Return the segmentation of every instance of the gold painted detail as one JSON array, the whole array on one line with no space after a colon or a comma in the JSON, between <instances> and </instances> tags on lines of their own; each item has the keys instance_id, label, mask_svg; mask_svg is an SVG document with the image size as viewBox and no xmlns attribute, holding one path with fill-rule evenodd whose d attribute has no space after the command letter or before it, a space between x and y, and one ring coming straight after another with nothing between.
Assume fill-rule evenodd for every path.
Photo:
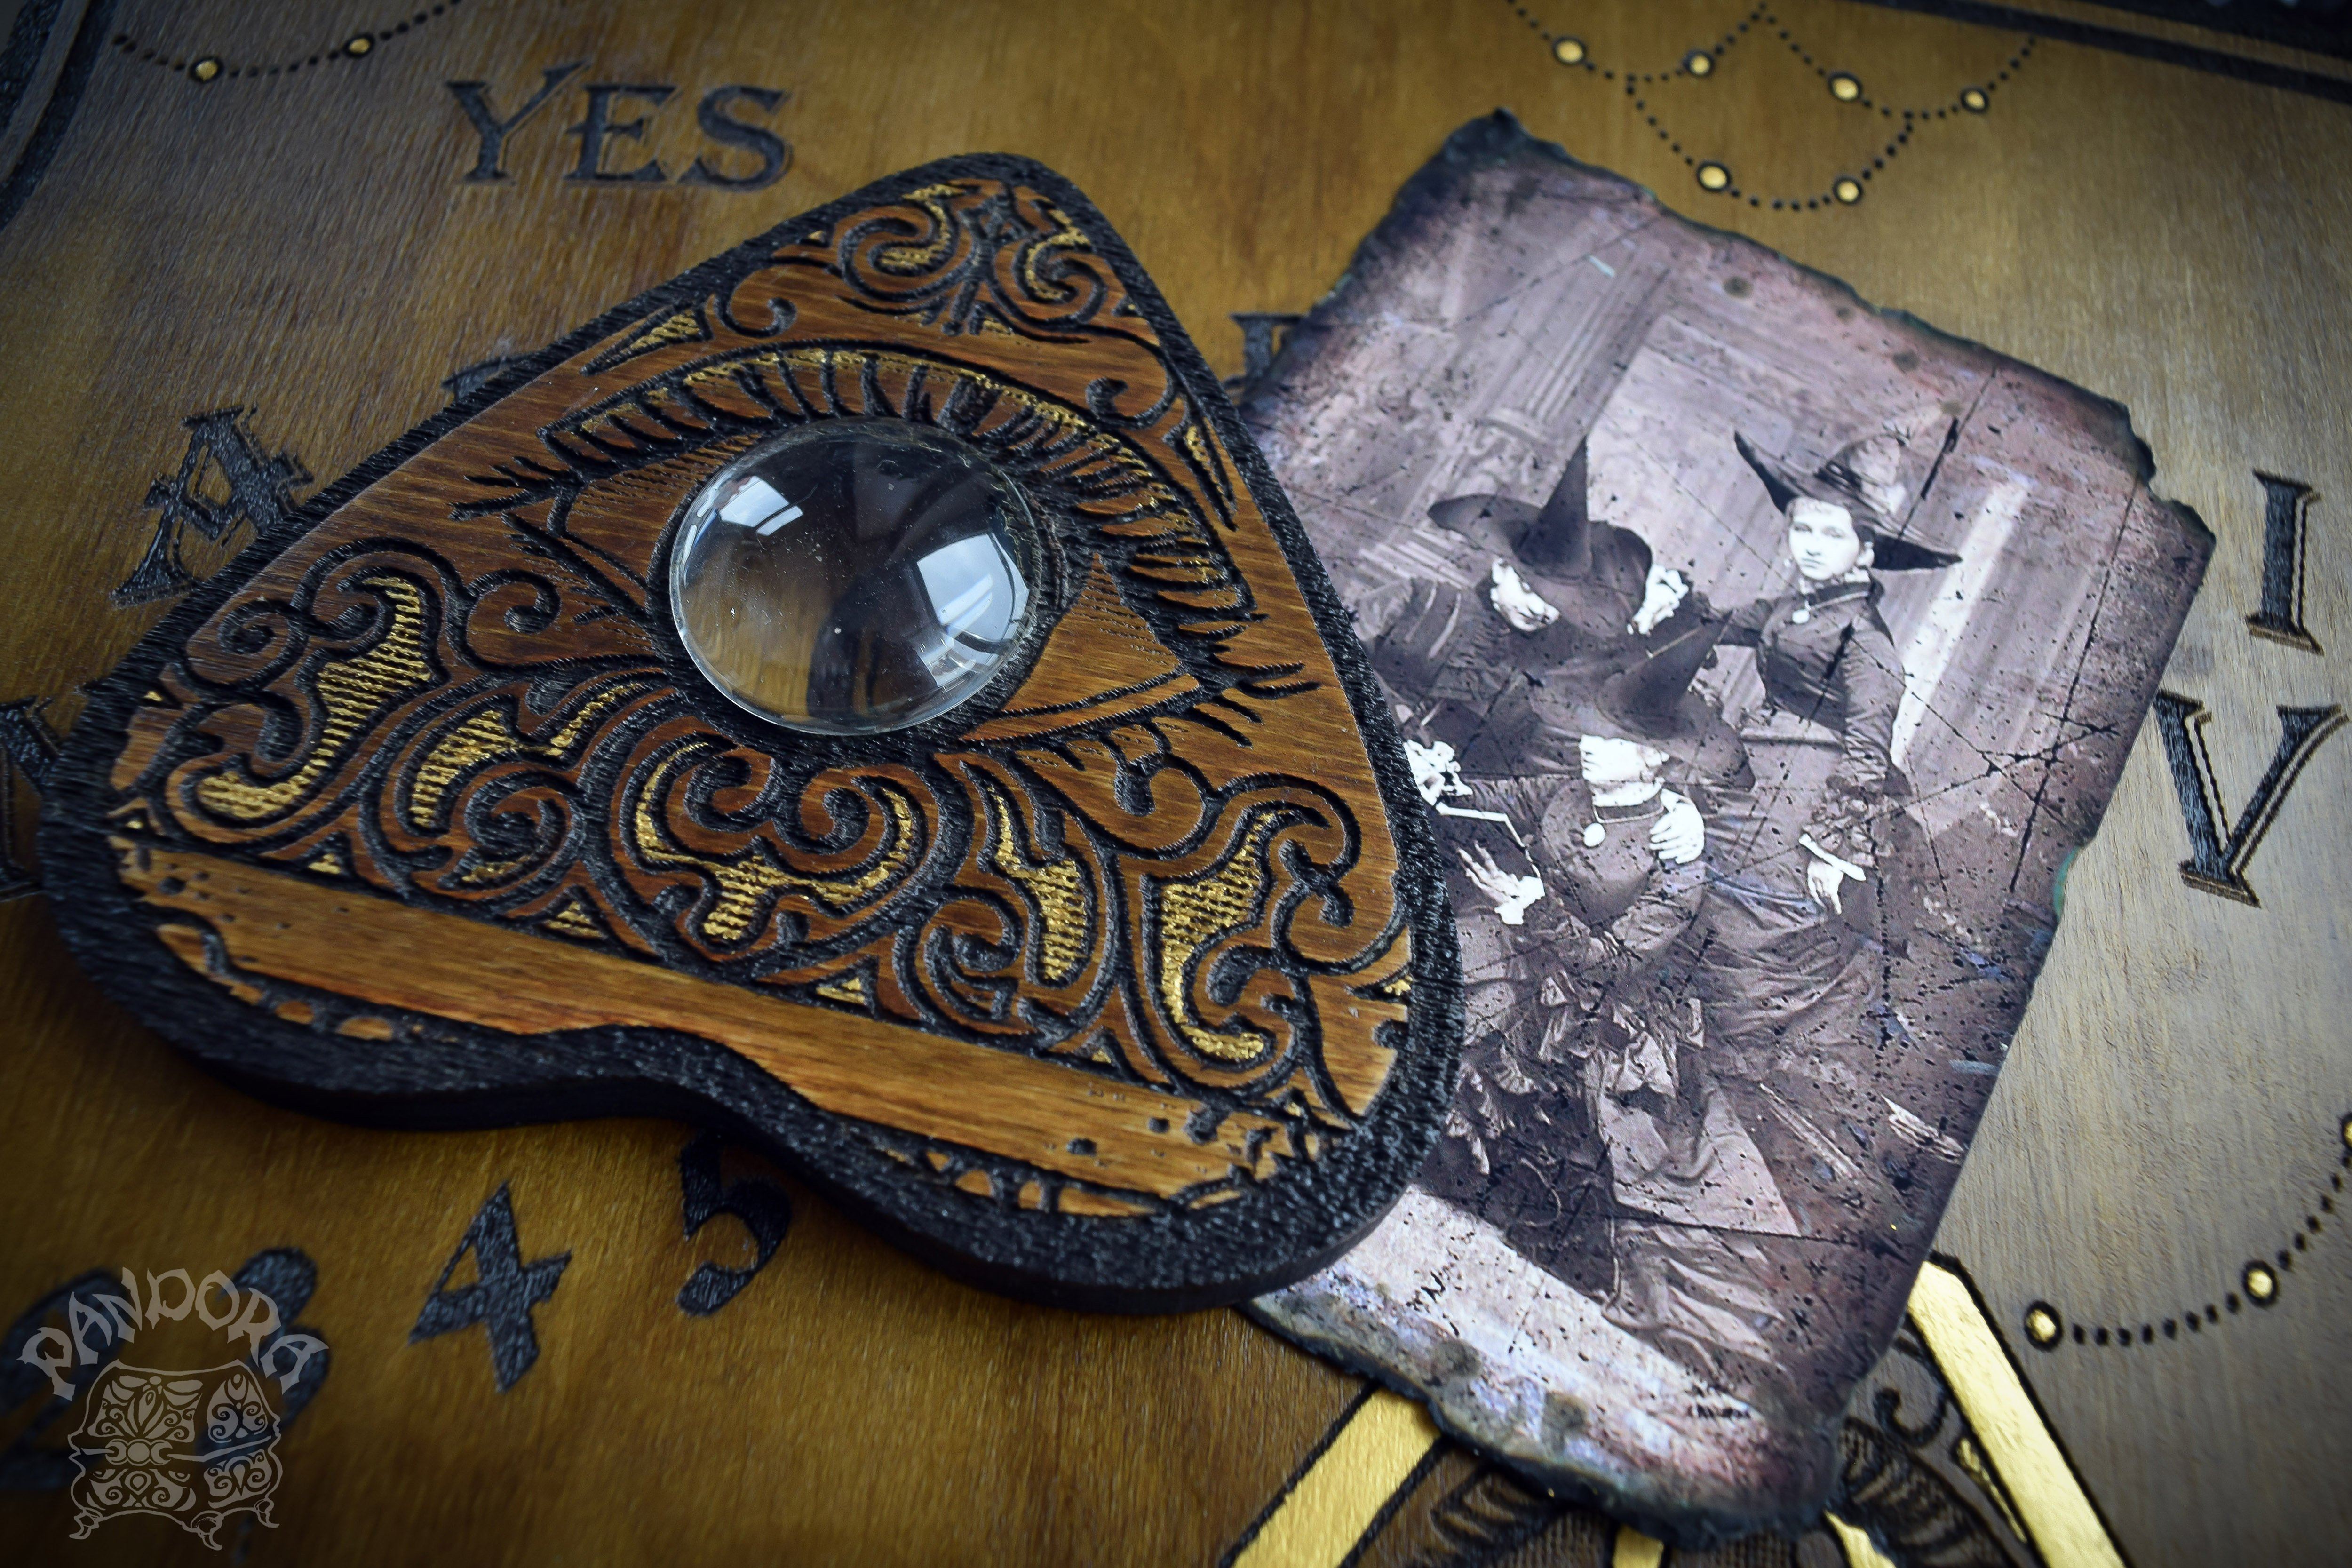
<instances>
[{"instance_id":1,"label":"gold painted detail","mask_svg":"<svg viewBox=\"0 0 2352 1568\"><path fill-rule=\"evenodd\" d=\"M1143 1204L1231 1186L1284 1142L1281 1125L1244 1111L1229 1115L1203 1139L1187 1130L1192 1100L1035 1058L844 1011L827 1014L825 1028L808 1029L806 1005L747 987L705 980L593 945L567 950L560 984L535 989L510 981L546 963L546 939L528 931L313 881L283 870L117 837L110 839L121 885L158 915L157 937L190 968L250 1005L262 1002L265 983L337 992L362 1006L416 1013L522 1037L584 1028L656 1028L691 1033L738 1053L824 1110L1133 1195ZM346 954L399 953L401 963L370 963L355 987ZM342 940L321 943L314 933L331 927Z\"/></svg>"},{"instance_id":2,"label":"gold painted detail","mask_svg":"<svg viewBox=\"0 0 2352 1568\"><path fill-rule=\"evenodd\" d=\"M1824 1521L1849 1568L1896 1568L1893 1562L1878 1550L1865 1531L1833 1514L1826 1514Z\"/></svg>"},{"instance_id":3,"label":"gold painted detail","mask_svg":"<svg viewBox=\"0 0 2352 1568\"><path fill-rule=\"evenodd\" d=\"M932 222L932 233L922 238L880 246L871 254L874 265L888 272L916 275L937 268L948 259L955 247L958 230L945 203L961 193L954 184L940 184L913 191L901 199L903 205L919 207Z\"/></svg>"},{"instance_id":4,"label":"gold painted detail","mask_svg":"<svg viewBox=\"0 0 2352 1568\"><path fill-rule=\"evenodd\" d=\"M868 1005L867 985L864 974L852 973L817 984L814 989L816 994L826 999L859 1007Z\"/></svg>"},{"instance_id":5,"label":"gold painted detail","mask_svg":"<svg viewBox=\"0 0 2352 1568\"><path fill-rule=\"evenodd\" d=\"M1041 977L1050 984L1064 984L1076 978L1092 945L1087 911L1086 876L1077 861L1067 855L1048 863L1033 859L1024 852L1013 804L994 784L982 783L995 828L990 858L992 867L1020 888L1036 906L1043 930L1039 947Z\"/></svg>"},{"instance_id":6,"label":"gold painted detail","mask_svg":"<svg viewBox=\"0 0 2352 1568\"><path fill-rule=\"evenodd\" d=\"M1763 33L1749 34L1744 20L1709 45L1687 50L1674 66L1646 72L1632 62L1606 68L1580 38L1549 34L1530 21L1556 61L1598 84L1622 77L1624 92L1609 96L1636 116L1661 145L1679 153L1695 139L1669 121L1669 96L1706 89L1706 83L1762 47ZM1990 111L1993 92L2013 82L2032 58L2040 40L2030 34L1988 79L1907 109L1874 101L1854 72L1815 65L1820 45L1780 29L1780 46L1804 63L1827 86L1831 113L1874 112L1886 139L1862 155L1864 179L1887 170L1916 138L1937 127ZM1741 189L1720 163L1696 163L1702 189L1750 207L1789 211L1828 212L1860 199L1840 195L1838 186L1856 184L1847 175L1825 189L1816 182L1806 194L1772 196Z\"/></svg>"},{"instance_id":7,"label":"gold painted detail","mask_svg":"<svg viewBox=\"0 0 2352 1568\"><path fill-rule=\"evenodd\" d=\"M579 747L611 713L638 696L659 689L658 681L635 678L616 681L593 695L572 718L544 740L529 740L518 732L506 702L500 700L475 710L444 732L418 763L404 813L411 829L422 833L433 832L440 824L442 807L453 785L465 775L490 763L525 759L562 767L575 763Z\"/></svg>"},{"instance_id":8,"label":"gold painted detail","mask_svg":"<svg viewBox=\"0 0 2352 1568\"><path fill-rule=\"evenodd\" d=\"M2053 1568L2120 1568L2123 1560L1969 1287L1951 1267L1931 1259L1923 1268L1909 1302L1910 1318L1969 1425L1953 1450L1959 1467L1996 1503L2011 1530ZM1226 1555L1234 1568L1332 1568L1367 1545L1367 1531L1439 1435L1420 1405L1383 1388L1343 1415L1323 1439L1320 1453ZM1848 1568L1895 1568L1862 1528L1832 1512L1822 1520ZM1661 1542L1627 1525L1614 1531L1609 1563L1618 1565L1656 1565L1672 1558Z\"/></svg>"},{"instance_id":9,"label":"gold painted detail","mask_svg":"<svg viewBox=\"0 0 2352 1568\"><path fill-rule=\"evenodd\" d=\"M240 773L214 773L197 780L193 789L196 800L207 812L248 826L283 814L303 799L328 774L347 750L384 711L434 682L424 592L407 578L386 574L362 579L358 586L375 591L390 612L387 626L374 644L352 658L325 660L311 684L323 716L314 738L293 770L280 778L263 783Z\"/></svg>"},{"instance_id":10,"label":"gold painted detail","mask_svg":"<svg viewBox=\"0 0 2352 1568\"><path fill-rule=\"evenodd\" d=\"M2094 1568L2123 1568L2121 1555L2029 1391L2019 1368L1996 1333L1966 1281L1952 1268L1931 1258L1921 1269L1908 1305L1912 1321L1976 1436L1989 1469L2003 1485L2029 1539L2045 1562Z\"/></svg>"},{"instance_id":11,"label":"gold painted detail","mask_svg":"<svg viewBox=\"0 0 2352 1568\"><path fill-rule=\"evenodd\" d=\"M1256 921L1273 882L1265 850L1276 821L1272 813L1256 813L1226 860L1208 873L1189 880L1158 885L1158 972L1160 997L1170 1017L1191 1047L1222 1063L1241 1064L1259 1057L1272 1042L1265 1032L1244 1026L1224 1030L1211 1029L1198 1018L1191 1002L1192 973L1214 939L1247 929Z\"/></svg>"},{"instance_id":12,"label":"gold painted detail","mask_svg":"<svg viewBox=\"0 0 2352 1568\"><path fill-rule=\"evenodd\" d=\"M599 942L605 940L607 934L602 923L575 894L541 923L541 929L578 940Z\"/></svg>"},{"instance_id":13,"label":"gold painted detail","mask_svg":"<svg viewBox=\"0 0 2352 1568\"><path fill-rule=\"evenodd\" d=\"M598 366L609 366L672 344L708 340L711 332L699 310L689 309L675 312L649 326L594 363Z\"/></svg>"},{"instance_id":14,"label":"gold painted detail","mask_svg":"<svg viewBox=\"0 0 2352 1568\"><path fill-rule=\"evenodd\" d=\"M1421 1404L1384 1388L1377 1389L1350 1409L1327 1437L1320 1454L1225 1560L1235 1568L1332 1568L1349 1558L1391 1499L1441 1437L1433 1422Z\"/></svg>"},{"instance_id":15,"label":"gold painted detail","mask_svg":"<svg viewBox=\"0 0 2352 1568\"><path fill-rule=\"evenodd\" d=\"M2054 1311L2046 1306L2037 1303L2025 1313L2024 1325L2029 1337L2036 1345L2046 1348L2056 1343L2061 1335L2062 1326Z\"/></svg>"},{"instance_id":16,"label":"gold painted detail","mask_svg":"<svg viewBox=\"0 0 2352 1568\"><path fill-rule=\"evenodd\" d=\"M915 867L923 840L914 803L898 786L877 780L870 784L891 816L891 828L881 854L856 874L830 877L809 875L786 867L765 838L754 838L748 849L730 858L692 853L670 847L658 820L659 809L689 763L719 748L707 741L681 747L654 765L641 789L630 824L628 849L638 863L651 869L689 870L704 879L714 894L699 921L699 935L722 945L735 945L751 937L765 921L773 899L786 892L808 895L835 910L852 909L903 878Z\"/></svg>"},{"instance_id":17,"label":"gold painted detail","mask_svg":"<svg viewBox=\"0 0 2352 1568\"><path fill-rule=\"evenodd\" d=\"M1629 1525L1620 1524L1612 1540L1609 1568L1660 1568L1665 1558L1665 1543Z\"/></svg>"},{"instance_id":18,"label":"gold painted detail","mask_svg":"<svg viewBox=\"0 0 2352 1568\"><path fill-rule=\"evenodd\" d=\"M1213 426L1202 420L1109 266L1050 198L1003 183L955 181L786 247L725 300L643 316L521 397L481 413L450 441L490 492L465 489L461 510L505 523L452 527L432 468L363 497L217 612L214 620L317 605L318 641L299 664L256 652L252 638L191 640L203 690L166 669L144 729L116 762L121 808L169 810L254 870L291 870L347 922L392 918L357 900L466 913L465 936L500 928L562 968L646 961L683 938L769 1000L831 1004L814 1026L989 1038L1115 1121L1140 1117L1150 1176L1115 1178L1062 1127L1054 1152L992 1150L1099 1187L1140 1186L1172 1203L1272 1179L1315 1117L1325 1149L1377 1091L1394 1050L1374 1037L1396 932L1384 837L1358 832L1361 762L1346 714L1326 714L1246 755L1229 722L1188 719L1227 672L1226 710L1257 738L1282 731L1286 699L1328 680L1286 679L1314 637ZM1104 692L1100 651L1049 638L999 732L971 735L989 773L969 837L919 765L835 769L789 800L777 757L704 722L653 665L636 554L709 453L756 427L814 418L949 419L1052 501L1065 532L1100 548L1067 626L1114 650L1125 687ZM384 979L365 954L338 942L314 957L339 993L442 1015L444 975ZM1009 331L1025 340L1116 339L1117 395L1028 354L957 334ZM831 342L846 310L922 319L937 341L888 350ZM515 1030L573 1000L524 988L473 1005ZM772 282L804 309L754 340L737 328ZM1019 959L963 973L997 921L1024 921ZM919 886L947 943L890 945ZM435 583L519 576L529 615ZM1195 1156L1187 1129L1205 1087L1238 1100ZM1347 900L1291 899L1295 864L1350 882ZM253 718L274 705L308 720L289 758ZM617 348L653 353L657 371L605 377L593 360ZM328 552L327 538L369 541L383 563ZM1217 984L1245 963L1255 966L1237 996ZM745 1053L784 1049L747 1027ZM854 837L838 796L859 796ZM1149 777L1148 812L1127 786ZM1297 1039L1326 1060L1292 1060Z\"/></svg>"},{"instance_id":19,"label":"gold painted detail","mask_svg":"<svg viewBox=\"0 0 2352 1568\"><path fill-rule=\"evenodd\" d=\"M2314 1195L2310 1208L2269 1258L2256 1257L2243 1265L2237 1279L2238 1288L2191 1308L2179 1316L2108 1326L2077 1321L2072 1330L2073 1343L2103 1347L2111 1342L2153 1344L2159 1336L2168 1341L2179 1340L2183 1333L2200 1334L2232 1319L2246 1307L2271 1308L2282 1299L2285 1284L2284 1273L2293 1268L2296 1254L2309 1252L2314 1240L2326 1233L2336 1211L2337 1198L2346 1178L2340 1170ZM2044 1300L2031 1302L2021 1316L2027 1340L2039 1350L2054 1351L2065 1342L2066 1323L2058 1309ZM2338 1118L2337 1133L2347 1149L2337 1159L2344 1171L2352 1171L2352 1113Z\"/></svg>"},{"instance_id":20,"label":"gold painted detail","mask_svg":"<svg viewBox=\"0 0 2352 1568\"><path fill-rule=\"evenodd\" d=\"M1979 1445L1972 1435L1963 1432L1957 1440L1953 1451L1954 1458L1960 1468L1995 1504L2012 1534L2021 1540L2030 1538L1998 1477L1993 1471Z\"/></svg>"}]
</instances>

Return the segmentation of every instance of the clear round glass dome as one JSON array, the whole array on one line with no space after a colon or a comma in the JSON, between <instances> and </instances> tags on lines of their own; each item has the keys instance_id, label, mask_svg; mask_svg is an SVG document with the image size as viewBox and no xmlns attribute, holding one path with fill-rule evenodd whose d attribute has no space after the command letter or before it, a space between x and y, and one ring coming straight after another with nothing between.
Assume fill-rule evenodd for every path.
<instances>
[{"instance_id":1,"label":"clear round glass dome","mask_svg":"<svg viewBox=\"0 0 2352 1568\"><path fill-rule=\"evenodd\" d=\"M698 668L727 696L754 714L796 730L834 736L884 732L930 720L980 692L1015 652L1028 622L1044 549L1038 526L1018 488L966 442L929 427L879 419L811 422L762 443L718 471L690 502L671 557L670 598L677 631Z\"/></svg>"}]
</instances>

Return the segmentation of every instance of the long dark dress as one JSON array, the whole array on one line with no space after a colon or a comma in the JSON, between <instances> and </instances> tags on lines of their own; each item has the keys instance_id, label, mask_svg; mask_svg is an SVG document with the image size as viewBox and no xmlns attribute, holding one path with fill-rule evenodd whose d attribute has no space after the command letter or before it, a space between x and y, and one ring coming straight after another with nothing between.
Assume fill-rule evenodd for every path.
<instances>
[{"instance_id":1,"label":"long dark dress","mask_svg":"<svg viewBox=\"0 0 2352 1568\"><path fill-rule=\"evenodd\" d=\"M1790 1277L1767 1243L1796 1230L1764 1159L1709 1069L1706 1021L1682 952L1704 901L1705 867L1664 863L1648 843L1668 795L1622 806L1599 805L1582 779L1475 782L1470 803L1507 821L1490 829L1525 845L1523 861L1497 852L1498 865L1533 865L1546 889L1511 925L1487 916L1513 1007L1473 1038L1443 1153L1423 1177L1424 1186L1480 1214L1527 1258L1599 1300L1606 1316L1709 1379L1751 1386L1780 1377Z\"/></svg>"},{"instance_id":2,"label":"long dark dress","mask_svg":"<svg viewBox=\"0 0 2352 1568\"><path fill-rule=\"evenodd\" d=\"M1826 1317L1788 1358L1793 1398L1824 1397L1866 1369L1867 1351L1900 1310L1910 1271L1905 1263L1927 1249L1927 1216L1911 1213L1884 1092L1887 974L1900 937L1891 921L1885 872L1907 879L1911 826L1901 811L1910 789L1892 759L1893 732L1906 689L1898 652L1876 607L1880 589L1874 580L1754 604L1725 623L1721 641L1753 647L1769 705L1742 732L1755 784L1709 824L1710 876L1696 948L1698 991L1706 1002L1722 1091L1759 1146L1802 1240L1771 1247L1794 1278L1810 1278ZM1841 883L1842 913L1810 894L1806 840L1871 874Z\"/></svg>"}]
</instances>

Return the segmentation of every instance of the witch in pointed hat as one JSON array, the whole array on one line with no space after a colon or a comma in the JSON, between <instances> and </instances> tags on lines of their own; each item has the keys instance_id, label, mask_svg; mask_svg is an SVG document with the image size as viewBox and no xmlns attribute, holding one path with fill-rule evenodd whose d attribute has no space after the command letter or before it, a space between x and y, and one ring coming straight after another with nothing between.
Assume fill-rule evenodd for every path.
<instances>
[{"instance_id":1,"label":"witch in pointed hat","mask_svg":"<svg viewBox=\"0 0 2352 1568\"><path fill-rule=\"evenodd\" d=\"M1488 493L1440 500L1429 510L1432 522L1466 541L1482 571L1466 590L1427 580L1414 584L1370 645L1373 666L1404 711L1407 731L1428 743L1444 742L1456 756L1502 763L1516 760L1492 743L1474 747L1498 697L1528 683L1528 673L1577 666L1602 672L1622 667L1698 625L1696 614L1677 610L1686 587L1675 574L1654 571L1652 550L1640 535L1590 516L1587 449L1581 444L1542 506Z\"/></svg>"},{"instance_id":2,"label":"witch in pointed hat","mask_svg":"<svg viewBox=\"0 0 2352 1568\"><path fill-rule=\"evenodd\" d=\"M1880 610L1880 573L1948 568L1959 557L1912 525L1925 507L1905 510L1893 453L1865 438L1811 468L1772 458L1737 433L1734 443L1785 519L1787 545L1801 579L1795 591L1734 610L1715 627L1721 643L1753 647L1766 703L1740 730L1754 783L1708 820L1709 871L1695 975L1706 1016L1711 1060L1728 1105L1753 1135L1801 1238L1867 1246L1923 1231L1904 1191L1873 1160L1823 1155L1886 1135L1890 1104L1873 1086L1886 1019L1885 973L1904 953L1925 859L1924 840L1906 809L1912 790L1893 757L1895 725L1907 689L1900 653Z\"/></svg>"},{"instance_id":3,"label":"witch in pointed hat","mask_svg":"<svg viewBox=\"0 0 2352 1568\"><path fill-rule=\"evenodd\" d=\"M1764 733L1745 735L1760 797L1774 801L1771 811L1752 819L1738 847L1737 868L1772 879L1832 912L1841 912L1848 881L1867 881L1874 866L1879 830L1900 808L1909 791L1892 757L1895 726L1906 690L1901 658L1878 606L1884 592L1876 573L1937 569L1957 563L1958 555L1919 538L1906 526L1919 508L1898 522L1879 502L1901 497L1888 457L1865 437L1809 472L1762 453L1746 436L1735 433L1735 444L1786 520L1788 547L1801 579L1796 593L1758 601L1721 621L1716 634L1722 643L1754 647L1766 698ZM1778 748L1768 760L1759 745Z\"/></svg>"},{"instance_id":4,"label":"witch in pointed hat","mask_svg":"<svg viewBox=\"0 0 2352 1568\"><path fill-rule=\"evenodd\" d=\"M1591 1294L1608 1318L1712 1381L1771 1378L1786 1325L1772 1300L1773 1262L1757 1237L1795 1229L1767 1163L1712 1077L1706 1015L1696 998L1689 950L1706 895L1704 862L1677 863L1653 846L1653 824L1687 803L1675 783L1733 738L1690 684L1706 661L1706 640L1685 637L1593 681L1559 671L1535 690L1532 706L1548 741L1575 758L1575 773L1473 783L1472 803L1506 816L1527 845L1528 872L1477 846L1460 851L1464 879L1500 913L1501 973L1517 1001L1516 1016L1465 1045L1463 1098L1423 1184L1474 1209L1531 1261ZM1467 934L1483 912L1474 905L1462 922ZM1750 1303L1741 1313L1718 1310L1727 1300Z\"/></svg>"}]
</instances>

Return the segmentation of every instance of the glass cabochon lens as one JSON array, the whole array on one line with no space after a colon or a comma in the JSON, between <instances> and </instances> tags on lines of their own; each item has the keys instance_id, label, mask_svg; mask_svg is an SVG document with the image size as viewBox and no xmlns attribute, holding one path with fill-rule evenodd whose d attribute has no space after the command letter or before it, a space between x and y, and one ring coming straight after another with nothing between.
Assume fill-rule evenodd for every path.
<instances>
[{"instance_id":1,"label":"glass cabochon lens","mask_svg":"<svg viewBox=\"0 0 2352 1568\"><path fill-rule=\"evenodd\" d=\"M810 424L764 442L720 468L690 502L671 562L670 592L677 627L694 663L730 699L761 717L799 731L831 735L875 734L919 723L950 710L983 689L1017 648L1029 616L1040 549L1038 527L1018 487L962 440L939 431L883 419Z\"/></svg>"}]
</instances>

